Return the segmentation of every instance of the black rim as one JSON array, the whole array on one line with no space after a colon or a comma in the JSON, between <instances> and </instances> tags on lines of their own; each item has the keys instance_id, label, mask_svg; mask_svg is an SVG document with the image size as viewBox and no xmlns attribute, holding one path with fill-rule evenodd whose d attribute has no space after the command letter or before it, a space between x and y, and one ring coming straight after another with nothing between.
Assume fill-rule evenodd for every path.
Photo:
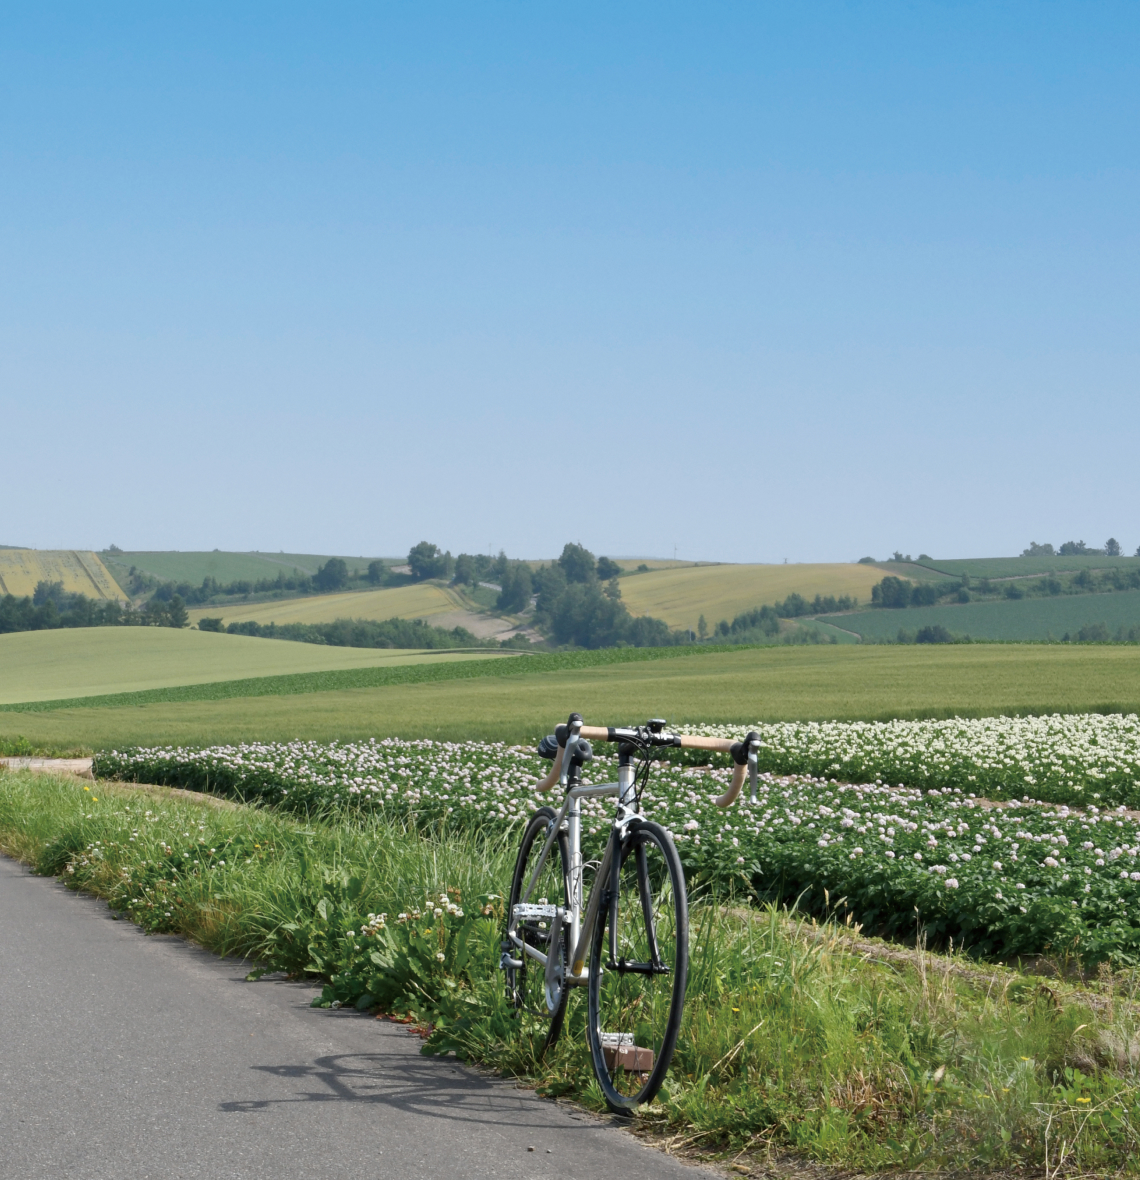
<instances>
[{"instance_id":1,"label":"black rim","mask_svg":"<svg viewBox=\"0 0 1140 1180\"><path fill-rule=\"evenodd\" d=\"M546 1003L545 974L541 963L527 957L508 939L504 939L504 949L512 959L521 959L523 966L507 968L508 999L517 1010L549 1022L545 1044L552 1044L560 1034L566 1007L567 994L564 988L558 1009L552 1014ZM513 908L525 888L546 840L549 824L557 818L552 808L542 808L532 817L524 834L513 879L507 914L508 929ZM541 904L568 906L568 843L564 833L559 833L530 899ZM516 933L543 954L550 954L552 932L550 919L529 919L518 922ZM559 944L564 966L567 957L569 929L567 925Z\"/></svg>"},{"instance_id":2,"label":"black rim","mask_svg":"<svg viewBox=\"0 0 1140 1180\"><path fill-rule=\"evenodd\" d=\"M623 1111L652 1100L662 1085L676 1045L687 984L688 924L683 871L671 839L658 824L634 821L621 848L616 897L611 874L591 939L588 1036L596 1073L610 1108Z\"/></svg>"}]
</instances>

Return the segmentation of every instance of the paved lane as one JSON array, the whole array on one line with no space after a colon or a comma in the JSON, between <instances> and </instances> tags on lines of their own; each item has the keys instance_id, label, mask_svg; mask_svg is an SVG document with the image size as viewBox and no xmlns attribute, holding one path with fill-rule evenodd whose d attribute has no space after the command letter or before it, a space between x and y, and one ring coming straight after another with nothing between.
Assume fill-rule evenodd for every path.
<instances>
[{"instance_id":1,"label":"paved lane","mask_svg":"<svg viewBox=\"0 0 1140 1180\"><path fill-rule=\"evenodd\" d=\"M421 1057L418 1040L401 1029L359 1014L309 1009L313 986L265 980L247 985L242 968L170 937L147 937L128 921L115 921L103 903L73 894L56 881L31 876L20 866L0 856L0 1179L5 1180L368 1180L375 1178L599 1178L629 1180L711 1176L644 1147L624 1131L446 1061Z\"/></svg>"}]
</instances>

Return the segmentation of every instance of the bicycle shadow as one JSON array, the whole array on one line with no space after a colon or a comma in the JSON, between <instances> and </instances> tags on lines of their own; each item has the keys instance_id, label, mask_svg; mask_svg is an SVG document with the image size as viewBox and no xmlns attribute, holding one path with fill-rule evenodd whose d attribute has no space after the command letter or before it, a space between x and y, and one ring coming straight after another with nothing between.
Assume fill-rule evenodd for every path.
<instances>
[{"instance_id":1,"label":"bicycle shadow","mask_svg":"<svg viewBox=\"0 0 1140 1180\"><path fill-rule=\"evenodd\" d=\"M296 1079L303 1086L289 1096L220 1102L219 1111L234 1113L249 1113L281 1106L312 1103L346 1103L370 1105L404 1113L475 1124L534 1126L533 1096L515 1091L511 1085L475 1074L451 1062L420 1057L396 1058L383 1053L325 1055L308 1064L253 1065L255 1071L280 1079Z\"/></svg>"}]
</instances>

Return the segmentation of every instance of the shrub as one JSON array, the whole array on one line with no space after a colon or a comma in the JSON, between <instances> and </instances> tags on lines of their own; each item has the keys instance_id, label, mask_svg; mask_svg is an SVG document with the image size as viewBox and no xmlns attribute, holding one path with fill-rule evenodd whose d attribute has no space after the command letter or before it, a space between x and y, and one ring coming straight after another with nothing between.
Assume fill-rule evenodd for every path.
<instances>
[{"instance_id":1,"label":"shrub","mask_svg":"<svg viewBox=\"0 0 1140 1180\"><path fill-rule=\"evenodd\" d=\"M954 639L950 632L943 626L938 624L919 627L915 637L915 643L920 644L953 643Z\"/></svg>"},{"instance_id":2,"label":"shrub","mask_svg":"<svg viewBox=\"0 0 1140 1180\"><path fill-rule=\"evenodd\" d=\"M223 619L219 617L204 617L199 619L198 624L198 630L206 632L224 632Z\"/></svg>"}]
</instances>

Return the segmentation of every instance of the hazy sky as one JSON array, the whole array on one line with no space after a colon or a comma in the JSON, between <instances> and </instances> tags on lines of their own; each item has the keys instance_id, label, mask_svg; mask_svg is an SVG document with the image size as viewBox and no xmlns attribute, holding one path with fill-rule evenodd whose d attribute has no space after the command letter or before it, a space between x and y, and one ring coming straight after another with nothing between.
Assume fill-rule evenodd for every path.
<instances>
[{"instance_id":1,"label":"hazy sky","mask_svg":"<svg viewBox=\"0 0 1140 1180\"><path fill-rule=\"evenodd\" d=\"M41 547L207 548L396 554L425 537L449 548L544 557L572 538L601 553L761 561L849 560L899 549L945 557L1017 553L1031 540L1139 543L1140 7L1132 3L990 3L213 5L97 4L6 6L0 32L0 542Z\"/></svg>"}]
</instances>

